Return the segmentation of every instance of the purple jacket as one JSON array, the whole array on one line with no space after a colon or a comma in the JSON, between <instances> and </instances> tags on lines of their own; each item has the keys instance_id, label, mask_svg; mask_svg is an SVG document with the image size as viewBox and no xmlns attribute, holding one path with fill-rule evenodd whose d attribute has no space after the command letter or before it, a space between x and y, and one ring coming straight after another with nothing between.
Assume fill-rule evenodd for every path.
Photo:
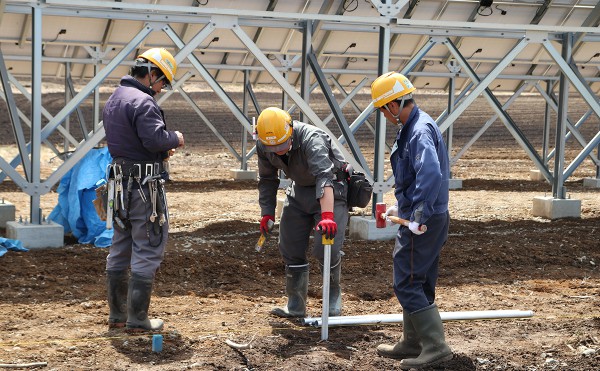
<instances>
[{"instance_id":1,"label":"purple jacket","mask_svg":"<svg viewBox=\"0 0 600 371\"><path fill-rule=\"evenodd\" d=\"M108 99L103 110L103 123L105 130L108 149L113 158L123 158L136 161L163 161L162 153L178 147L179 141L174 131L167 131L163 116L160 109L152 95L153 91L130 76L125 76L120 80L120 85Z\"/></svg>"}]
</instances>

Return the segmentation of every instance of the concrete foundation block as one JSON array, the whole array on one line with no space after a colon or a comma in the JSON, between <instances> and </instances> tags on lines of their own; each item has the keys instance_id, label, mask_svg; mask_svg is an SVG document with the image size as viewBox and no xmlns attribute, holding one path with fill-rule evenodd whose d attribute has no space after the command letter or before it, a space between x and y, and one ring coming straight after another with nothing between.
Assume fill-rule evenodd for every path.
<instances>
[{"instance_id":1,"label":"concrete foundation block","mask_svg":"<svg viewBox=\"0 0 600 371\"><path fill-rule=\"evenodd\" d=\"M530 170L530 180L535 181L545 181L545 179L543 175L540 170L536 169L532 169L534 170Z\"/></svg>"},{"instance_id":2,"label":"concrete foundation block","mask_svg":"<svg viewBox=\"0 0 600 371\"><path fill-rule=\"evenodd\" d=\"M257 178L257 172L253 170L230 169L230 176L235 180L256 180Z\"/></svg>"},{"instance_id":3,"label":"concrete foundation block","mask_svg":"<svg viewBox=\"0 0 600 371\"><path fill-rule=\"evenodd\" d=\"M457 179L451 178L453 179L449 179L449 189L452 190L458 189L462 189L462 179Z\"/></svg>"},{"instance_id":4,"label":"concrete foundation block","mask_svg":"<svg viewBox=\"0 0 600 371\"><path fill-rule=\"evenodd\" d=\"M9 220L6 225L7 238L21 241L24 247L29 249L48 248L62 247L64 244L64 229L62 225L53 222L38 224L26 224Z\"/></svg>"},{"instance_id":5,"label":"concrete foundation block","mask_svg":"<svg viewBox=\"0 0 600 371\"><path fill-rule=\"evenodd\" d=\"M532 215L554 220L556 219L572 217L577 218L581 217L581 200L571 199L555 199L552 197L534 197L533 202Z\"/></svg>"},{"instance_id":6,"label":"concrete foundation block","mask_svg":"<svg viewBox=\"0 0 600 371\"><path fill-rule=\"evenodd\" d=\"M589 188L600 188L600 179L594 178L584 178L583 181L583 186Z\"/></svg>"},{"instance_id":7,"label":"concrete foundation block","mask_svg":"<svg viewBox=\"0 0 600 371\"><path fill-rule=\"evenodd\" d=\"M349 223L349 236L351 239L370 240L392 240L396 237L399 226L397 225L393 225L389 227L381 228L377 228L375 219L371 217L357 216L351 216Z\"/></svg>"},{"instance_id":8,"label":"concrete foundation block","mask_svg":"<svg viewBox=\"0 0 600 371\"><path fill-rule=\"evenodd\" d=\"M14 221L15 219L15 206L11 203L1 199L0 204L0 228L6 228L6 223L9 221Z\"/></svg>"}]
</instances>

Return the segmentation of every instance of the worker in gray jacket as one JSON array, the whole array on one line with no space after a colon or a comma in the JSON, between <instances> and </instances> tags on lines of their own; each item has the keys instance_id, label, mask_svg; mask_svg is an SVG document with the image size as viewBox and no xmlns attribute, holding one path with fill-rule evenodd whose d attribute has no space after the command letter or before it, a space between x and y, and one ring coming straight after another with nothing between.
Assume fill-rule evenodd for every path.
<instances>
[{"instance_id":1,"label":"worker in gray jacket","mask_svg":"<svg viewBox=\"0 0 600 371\"><path fill-rule=\"evenodd\" d=\"M130 331L162 330L163 320L147 318L155 274L163 259L168 233L168 213L163 183L168 174L164 165L174 149L184 145L184 137L179 131L167 131L162 111L153 97L173 81L177 65L172 55L165 48L153 48L138 56L131 70L131 74L122 78L119 86L106 102L103 112L103 123L106 133L107 146L113 159L108 171L108 181L114 191L113 203L109 202L107 221L114 221L114 234L107 258L106 267L109 314L109 328L126 328Z\"/></svg>"},{"instance_id":2,"label":"worker in gray jacket","mask_svg":"<svg viewBox=\"0 0 600 371\"><path fill-rule=\"evenodd\" d=\"M331 275L329 305L329 316L339 316L342 308L340 283L342 248L345 230L348 222L348 209L346 200L348 188L344 171L346 162L342 154L332 143L331 139L324 131L311 125L292 120L286 111L273 107L262 110L256 126L259 179L259 202L262 215L260 230L265 235L270 232L269 224L274 221L279 183L278 171L283 170L291 182L286 191L287 196L282 209L279 231L279 249L285 264L287 304L283 307L273 309L271 313L281 317L305 317L309 277L309 263L308 256L310 237L315 229L312 253L323 266L324 252L321 235L335 239L331 249Z\"/></svg>"}]
</instances>

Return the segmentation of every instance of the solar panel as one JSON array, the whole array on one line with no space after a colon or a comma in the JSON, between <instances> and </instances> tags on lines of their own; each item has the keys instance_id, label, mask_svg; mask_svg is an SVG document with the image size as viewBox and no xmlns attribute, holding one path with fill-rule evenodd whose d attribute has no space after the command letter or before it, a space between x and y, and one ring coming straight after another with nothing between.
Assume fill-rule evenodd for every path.
<instances>
[{"instance_id":1,"label":"solar panel","mask_svg":"<svg viewBox=\"0 0 600 371\"><path fill-rule=\"evenodd\" d=\"M493 2L491 6L482 6L480 1L466 0L395 1L287 0L220 1L174 0L79 1L73 0L47 0L43 1L8 0L0 2L0 44L3 86L21 87L31 78L33 86L41 86L42 81L75 81L85 87L41 130L41 114L31 119L42 140L32 144L34 151L87 97L97 93L99 87L124 75L140 50L158 46L171 49L181 62L176 79L185 83L206 82L224 102L241 124L249 130L249 121L222 88L221 84L241 84L247 70L252 85L266 84L279 85L308 121L329 131L320 118L313 113L308 100L308 87L301 71L310 70L308 83L327 89L332 83L339 94L340 86L351 88L374 78L384 71L393 69L407 73L419 89L447 90L453 85L465 98L457 102L457 112L466 109L472 100L470 94L482 95L493 104L496 92L516 92L527 81L556 84L561 74L570 81L569 90L582 96L592 112L600 116L597 95L600 85L600 47L600 4L591 0L521 0ZM369 169L349 131L342 143L336 142L357 168L363 168L377 184L379 195L391 187L390 180L383 179L382 169ZM74 155L48 179L41 182L48 191L69 168L103 137L100 122L94 122L95 127L77 147ZM13 169L21 161L16 158L0 161L2 180L8 175L25 190L33 181L17 177ZM513 135L549 180L554 176L540 156L517 131ZM458 113L442 116L438 123L444 129L450 128ZM586 158L600 139L597 134L580 153ZM511 121L501 107L493 107L511 131ZM563 38L573 36L568 51L563 48ZM18 115L12 115L12 125L22 130ZM529 92L537 92L541 88L534 83L526 85ZM371 107L360 107L364 110L363 121L369 116ZM330 105L334 113L343 97ZM11 94L3 94L10 106ZM311 36L307 44L304 34ZM333 77L334 82L322 81Z\"/></svg>"}]
</instances>

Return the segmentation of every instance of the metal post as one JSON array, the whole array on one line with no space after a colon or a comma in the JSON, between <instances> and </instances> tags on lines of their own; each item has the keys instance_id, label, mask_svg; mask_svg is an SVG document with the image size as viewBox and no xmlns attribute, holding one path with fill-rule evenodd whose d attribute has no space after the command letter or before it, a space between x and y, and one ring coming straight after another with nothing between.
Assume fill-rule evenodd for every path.
<instances>
[{"instance_id":1,"label":"metal post","mask_svg":"<svg viewBox=\"0 0 600 371\"><path fill-rule=\"evenodd\" d=\"M313 23L311 20L307 20L304 25L303 34L302 54L301 71L301 96L303 100L307 104L309 104L310 92L310 76L308 62L308 54L312 53L312 27ZM305 114L300 110L299 117L299 121L305 122Z\"/></svg>"},{"instance_id":2,"label":"metal post","mask_svg":"<svg viewBox=\"0 0 600 371\"><path fill-rule=\"evenodd\" d=\"M71 93L69 87L69 83L71 67L71 63L66 61L65 66L65 105L69 102L71 98ZM63 152L66 156L69 150L69 142L66 135L64 139ZM70 132L70 115L65 117L64 127L67 132Z\"/></svg>"},{"instance_id":3,"label":"metal post","mask_svg":"<svg viewBox=\"0 0 600 371\"><path fill-rule=\"evenodd\" d=\"M376 110L375 138L374 162L373 179L375 184L385 182L384 175L384 166L386 131L386 120L384 114ZM379 49L378 72L378 76L379 76L388 71L389 65L390 31L389 27L380 27L379 32ZM383 200L383 193L380 188L379 190L376 188L373 193L372 208L372 215L376 215L375 205Z\"/></svg>"},{"instance_id":4,"label":"metal post","mask_svg":"<svg viewBox=\"0 0 600 371\"><path fill-rule=\"evenodd\" d=\"M566 199L566 190L564 186L564 176L563 172L564 166L566 124L568 112L569 81L565 73L561 71L559 86L559 103L556 128L554 174L553 185L552 183L553 198L558 199ZM564 33L562 43L562 56L565 61L571 60L571 53L573 37L573 33Z\"/></svg>"},{"instance_id":5,"label":"metal post","mask_svg":"<svg viewBox=\"0 0 600 371\"><path fill-rule=\"evenodd\" d=\"M448 92L448 106L447 111L449 116L452 112L454 107L455 99L455 74L449 79ZM453 124L448 127L446 134L446 139L447 151L450 159L452 158L451 153L452 153L453 129ZM452 179L452 174L450 171L450 179Z\"/></svg>"},{"instance_id":6,"label":"metal post","mask_svg":"<svg viewBox=\"0 0 600 371\"><path fill-rule=\"evenodd\" d=\"M247 156L246 152L247 146L247 132L246 128L242 125L242 132L241 155L241 170L246 171L247 169ZM248 117L248 97L249 71L245 69L244 74L244 83L243 106L243 112L244 116Z\"/></svg>"},{"instance_id":7,"label":"metal post","mask_svg":"<svg viewBox=\"0 0 600 371\"><path fill-rule=\"evenodd\" d=\"M34 191L30 195L30 216L31 224L41 224L40 200L41 190L41 185L40 181L41 177L41 125L42 117L41 113L42 101L42 92L41 94L42 82L42 12L40 7L34 6L32 9L32 60L31 109L31 175L30 182L33 186Z\"/></svg>"},{"instance_id":8,"label":"metal post","mask_svg":"<svg viewBox=\"0 0 600 371\"><path fill-rule=\"evenodd\" d=\"M321 319L322 323L321 336L321 340L328 340L329 307L330 283L331 254L331 246L333 243L333 239L328 239L323 233L322 238L322 242L324 249L323 276L322 310L322 315Z\"/></svg>"},{"instance_id":9,"label":"metal post","mask_svg":"<svg viewBox=\"0 0 600 371\"><path fill-rule=\"evenodd\" d=\"M543 139L542 158L544 162L544 165L548 166L549 157L548 159L549 144L550 138L549 139L550 130L551 106L547 100L545 104L544 122L543 135ZM552 81L546 81L546 92L549 97L553 96L552 95L552 91L554 84Z\"/></svg>"}]
</instances>

